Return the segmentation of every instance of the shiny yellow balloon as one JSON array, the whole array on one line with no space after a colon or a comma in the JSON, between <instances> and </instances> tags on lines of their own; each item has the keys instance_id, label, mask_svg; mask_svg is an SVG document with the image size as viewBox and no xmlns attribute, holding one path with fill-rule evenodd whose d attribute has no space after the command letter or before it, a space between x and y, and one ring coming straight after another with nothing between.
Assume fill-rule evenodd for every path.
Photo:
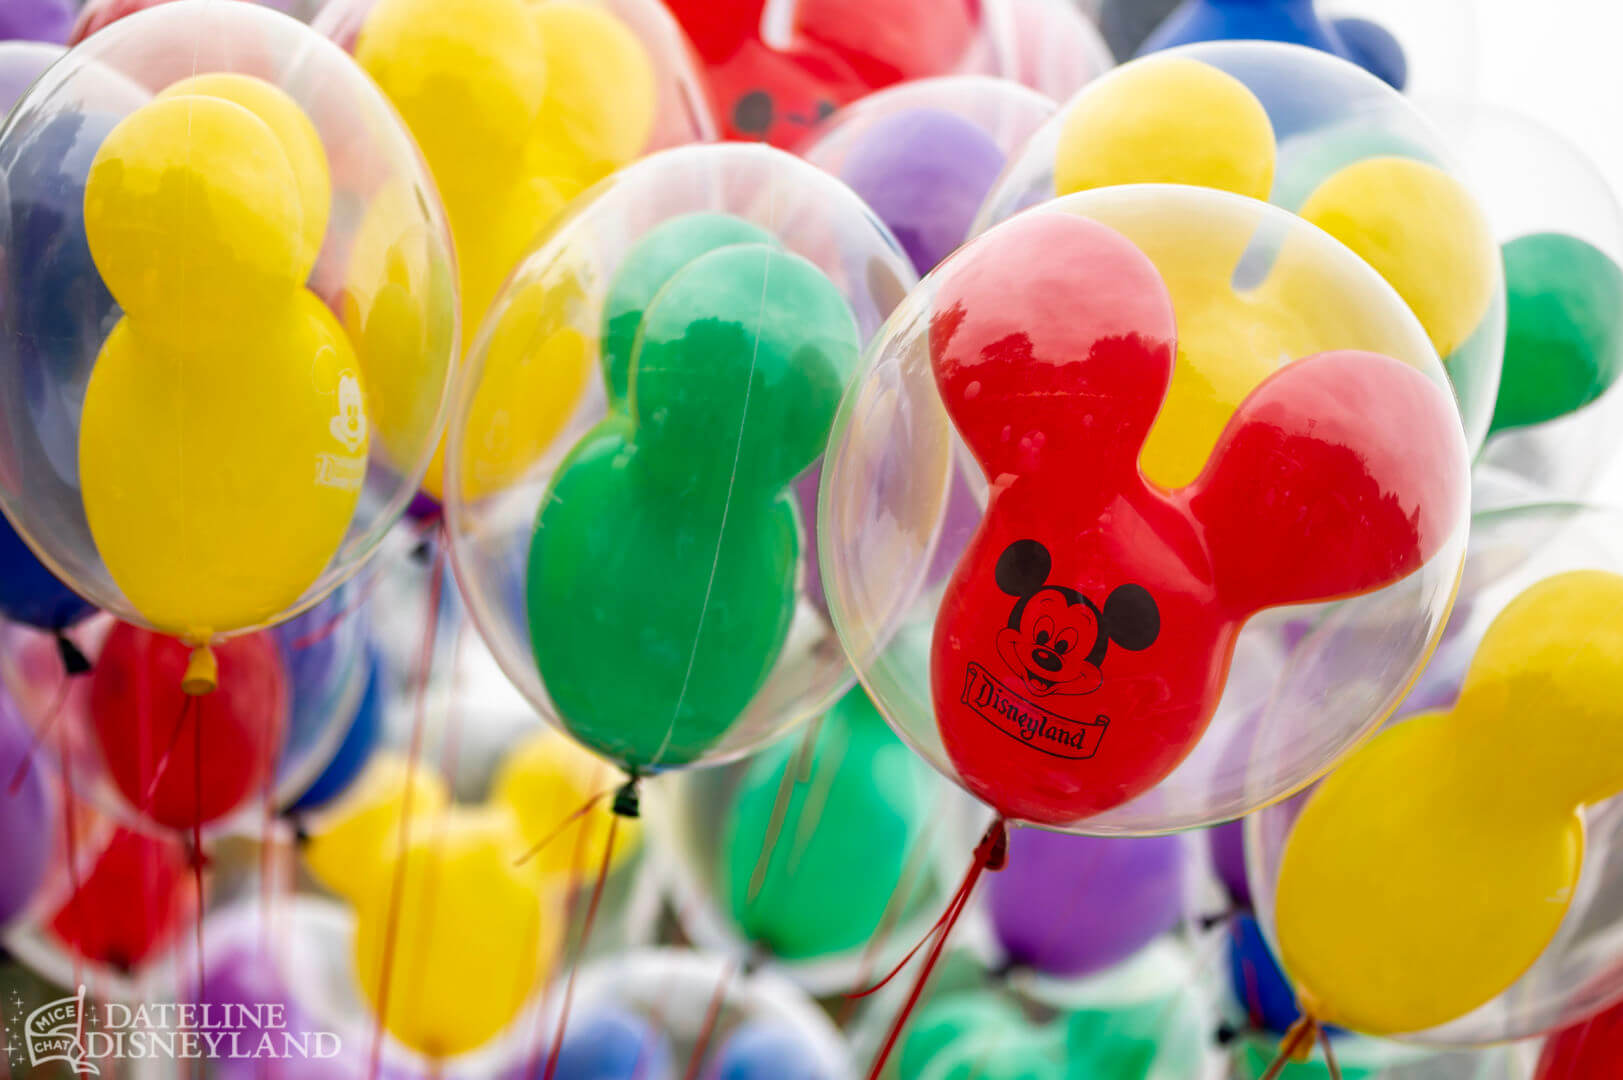
<instances>
[{"instance_id":1,"label":"shiny yellow balloon","mask_svg":"<svg viewBox=\"0 0 1623 1080\"><path fill-rule=\"evenodd\" d=\"M567 828L564 824L590 801L616 786L619 772L559 734L544 730L517 747L506 759L493 787L492 801L511 809L530 848L547 840L547 844L525 863L544 875L571 875L599 865L613 820L611 804L605 799ZM621 865L640 845L640 823L629 819L620 821L611 866Z\"/></svg>"},{"instance_id":2,"label":"shiny yellow balloon","mask_svg":"<svg viewBox=\"0 0 1623 1080\"><path fill-rule=\"evenodd\" d=\"M600 7L564 0L552 0L533 9L546 57L548 80L546 96L533 140L546 147L566 148L580 159L572 175L588 184L643 154L655 123L656 85L652 60L639 38L613 13Z\"/></svg>"},{"instance_id":3,"label":"shiny yellow balloon","mask_svg":"<svg viewBox=\"0 0 1623 1080\"><path fill-rule=\"evenodd\" d=\"M84 508L93 539L113 581L136 610L157 629L196 641L259 625L291 607L325 570L348 530L366 474L369 434L359 365L348 338L328 309L312 293L298 287L283 298L261 296L261 317L223 349L218 342L167 337L165 321L127 317L114 328L96 361L86 391L79 436L79 467Z\"/></svg>"},{"instance_id":4,"label":"shiny yellow balloon","mask_svg":"<svg viewBox=\"0 0 1623 1080\"><path fill-rule=\"evenodd\" d=\"M1215 188L1266 200L1273 182L1276 150L1272 125L1262 104L1241 81L1209 64L1183 57L1159 56L1133 62L1102 78L1077 98L1064 117L1055 156L1055 185L1058 196L1105 186L1136 183L1172 183Z\"/></svg>"},{"instance_id":5,"label":"shiny yellow balloon","mask_svg":"<svg viewBox=\"0 0 1623 1080\"><path fill-rule=\"evenodd\" d=\"M1556 934L1576 889L1585 846L1582 808L1623 791L1623 576L1580 570L1547 579L1523 592L1493 622L1475 656L1454 709L1413 718L1387 730L1351 757L1312 796L1286 841L1277 888L1276 919L1282 958L1307 1011L1318 1019L1374 1034L1414 1033L1459 1018L1505 991L1534 963Z\"/></svg>"},{"instance_id":6,"label":"shiny yellow balloon","mask_svg":"<svg viewBox=\"0 0 1623 1080\"><path fill-rule=\"evenodd\" d=\"M433 821L450 803L449 791L438 773L420 764L413 768L404 756L381 750L339 800L306 825L307 839L302 852L306 867L322 885L356 905L379 901L378 892L388 887L386 870L399 849L402 819L409 806L413 835L422 833L424 823Z\"/></svg>"},{"instance_id":7,"label":"shiny yellow balloon","mask_svg":"<svg viewBox=\"0 0 1623 1080\"><path fill-rule=\"evenodd\" d=\"M242 364L222 343L260 333L268 309L301 285L307 273L304 213L297 176L280 139L264 121L241 105L215 97L181 96L151 101L122 120L105 139L92 162L85 189L84 224L92 258L110 292L129 315L143 319L149 331L167 327L172 336L215 342L222 367Z\"/></svg>"},{"instance_id":8,"label":"shiny yellow balloon","mask_svg":"<svg viewBox=\"0 0 1623 1080\"><path fill-rule=\"evenodd\" d=\"M1468 190L1436 166L1404 157L1386 156L1365 159L1339 170L1318 187L1300 208L1299 215L1336 237L1371 264L1405 300L1427 330L1439 355L1447 358L1468 339L1488 312L1500 279L1500 252L1490 225Z\"/></svg>"},{"instance_id":9,"label":"shiny yellow balloon","mask_svg":"<svg viewBox=\"0 0 1623 1080\"><path fill-rule=\"evenodd\" d=\"M321 250L326 233L332 197L332 185L326 153L317 130L302 108L283 90L261 79L237 73L215 73L193 76L173 84L158 95L158 100L184 96L202 96L231 101L249 110L269 127L281 144L296 179L302 209L304 246L300 256L301 280L309 275Z\"/></svg>"},{"instance_id":10,"label":"shiny yellow balloon","mask_svg":"<svg viewBox=\"0 0 1623 1080\"><path fill-rule=\"evenodd\" d=\"M505 807L456 807L445 810L415 837L405 852L400 889L393 902L374 901L357 906L355 958L361 988L390 1032L402 1042L436 1061L481 1047L511 1023L554 966L562 937L561 896L513 864L521 841L514 817ZM384 994L384 959L392 945L386 1000Z\"/></svg>"}]
</instances>

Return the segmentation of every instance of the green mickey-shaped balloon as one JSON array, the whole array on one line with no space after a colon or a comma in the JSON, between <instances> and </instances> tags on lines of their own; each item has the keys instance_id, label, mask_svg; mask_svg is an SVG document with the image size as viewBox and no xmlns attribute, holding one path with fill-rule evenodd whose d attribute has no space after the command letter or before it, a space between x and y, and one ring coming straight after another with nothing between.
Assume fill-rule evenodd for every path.
<instances>
[{"instance_id":1,"label":"green mickey-shaped balloon","mask_svg":"<svg viewBox=\"0 0 1623 1080\"><path fill-rule=\"evenodd\" d=\"M629 253L608 291L602 359L610 400L609 414L579 441L557 473L538 516L529 551L525 590L530 637L538 669L561 721L579 741L635 773L687 764L703 756L735 722L762 686L781 652L794 611L802 534L789 486L822 452L841 396L856 368L859 344L855 320L842 296L814 264L758 237L749 223L705 214L704 228L682 218L663 225ZM624 394L615 385L624 366Z\"/></svg>"},{"instance_id":2,"label":"green mickey-shaped balloon","mask_svg":"<svg viewBox=\"0 0 1623 1080\"><path fill-rule=\"evenodd\" d=\"M1579 238L1557 233L1540 233L1519 237L1502 247L1508 303L1504 363L1491 432L1543 423L1578 410L1609 390L1623 368L1623 273L1607 255Z\"/></svg>"},{"instance_id":3,"label":"green mickey-shaped balloon","mask_svg":"<svg viewBox=\"0 0 1623 1080\"><path fill-rule=\"evenodd\" d=\"M786 772L800 769L801 739L790 737L756 757L746 772L726 824L720 855L722 889L732 918L748 938L787 960L823 957L862 946L878 932L911 864L917 868L932 808L933 777L921 760L892 733L860 687L849 692L823 719L811 751L810 768L793 779L785 804L778 803ZM913 889L896 901L916 909L923 900L925 873L909 877Z\"/></svg>"}]
</instances>

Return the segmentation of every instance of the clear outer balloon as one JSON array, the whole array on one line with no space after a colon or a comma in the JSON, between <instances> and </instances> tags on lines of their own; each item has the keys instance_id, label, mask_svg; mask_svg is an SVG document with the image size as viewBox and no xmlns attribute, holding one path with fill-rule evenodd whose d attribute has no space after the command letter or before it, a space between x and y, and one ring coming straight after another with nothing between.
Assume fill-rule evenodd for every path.
<instances>
[{"instance_id":1,"label":"clear outer balloon","mask_svg":"<svg viewBox=\"0 0 1623 1080\"><path fill-rule=\"evenodd\" d=\"M684 932L702 948L738 956L758 949L778 972L816 995L843 992L896 964L937 918L962 874L962 855L984 828L984 810L930 772L888 729L857 687L827 714L747 759L712 769L694 770L648 789L645 819L655 838L656 863ZM863 881L851 881L849 868L861 866Z\"/></svg>"},{"instance_id":2,"label":"clear outer balloon","mask_svg":"<svg viewBox=\"0 0 1623 1080\"><path fill-rule=\"evenodd\" d=\"M7 279L0 306L28 320L0 334L0 395L8 404L0 461L0 507L49 568L97 605L127 620L204 642L269 625L313 605L359 568L403 510L433 450L450 376L457 312L449 239L438 202L413 143L373 83L341 52L295 21L258 5L220 0L182 0L118 21L54 67L17 103L0 134L0 171L8 191L7 264L30 244L61 252L52 273ZM85 192L57 222L32 211L67 145L75 148L66 180ZM167 235L162 259L151 261L153 231ZM205 199L220 212L203 219L190 209ZM60 331L46 350L34 343L45 328Z\"/></svg>"},{"instance_id":3,"label":"clear outer balloon","mask_svg":"<svg viewBox=\"0 0 1623 1080\"><path fill-rule=\"evenodd\" d=\"M358 717L373 679L371 612L365 601L368 582L349 583L312 609L272 630L287 678L289 694L287 726L276 763L275 788L282 795L277 807L287 807L289 798L301 798L334 761ZM374 731L367 745L376 740L377 702L374 707ZM352 778L361 761L355 760L349 774ZM355 746L351 755L361 755L364 748Z\"/></svg>"},{"instance_id":4,"label":"clear outer balloon","mask_svg":"<svg viewBox=\"0 0 1623 1080\"><path fill-rule=\"evenodd\" d=\"M877 0L865 3L837 0L784 4L763 0L715 5L707 0L674 0L668 5L688 35L700 62L724 137L737 141L763 141L790 149L829 114L869 94L903 82L956 74L985 74L1014 80L1053 98L1064 98L1111 66L1111 55L1091 23L1067 0Z\"/></svg>"},{"instance_id":5,"label":"clear outer balloon","mask_svg":"<svg viewBox=\"0 0 1623 1080\"><path fill-rule=\"evenodd\" d=\"M46 775L47 763L42 756L34 760L34 736L7 695L0 694L0 771L6 779L0 790L0 848L6 852L6 873L0 877L0 930L6 927L29 907L44 879L50 860L50 849L57 830L58 798Z\"/></svg>"},{"instance_id":6,"label":"clear outer balloon","mask_svg":"<svg viewBox=\"0 0 1623 1080\"><path fill-rule=\"evenodd\" d=\"M1527 1037L1571 1023L1623 998L1623 957L1614 934L1623 888L1623 863L1617 838L1623 835L1623 799L1613 798L1587 806L1582 813L1582 871L1556 932L1534 962L1497 996L1459 1019L1425 1030L1400 1033L1402 1041L1438 1046L1463 1046ZM1506 606L1532 586L1573 569L1623 572L1623 556L1616 539L1622 520L1615 511L1551 503L1484 515L1473 527L1473 545L1466 572L1466 583L1486 580L1487 584L1460 597L1469 601L1469 617L1458 633L1467 655L1474 655L1488 627ZM1248 877L1267 931L1273 938L1275 897L1281 859L1294 824L1310 794L1260 813L1247 822ZM1546 745L1557 746L1562 717L1553 705L1541 723ZM1481 792L1512 781L1489 772L1480 774ZM1502 862L1494 873L1511 873L1512 863ZM1397 732L1413 721L1400 719L1390 729ZM1462 890L1477 888L1461 880Z\"/></svg>"},{"instance_id":7,"label":"clear outer balloon","mask_svg":"<svg viewBox=\"0 0 1623 1080\"><path fill-rule=\"evenodd\" d=\"M1183 46L1125 65L1076 94L1032 139L1000 179L981 211L977 231L1057 194L1128 183L1179 183L1218 188L1273 202L1323 228L1374 266L1415 312L1451 378L1472 452L1480 449L1493 415L1504 342L1505 286L1491 226L1454 165L1445 142L1414 104L1378 79L1345 61L1315 49L1272 42L1244 41ZM1188 481L1215 435L1220 415L1185 412L1173 400L1161 418L1145 464L1151 477L1168 486ZM1221 327L1192 327L1180 316L1189 361L1198 367L1206 353L1249 351L1255 345L1225 339Z\"/></svg>"},{"instance_id":8,"label":"clear outer balloon","mask_svg":"<svg viewBox=\"0 0 1623 1080\"><path fill-rule=\"evenodd\" d=\"M1492 427L1476 468L1475 509L1588 496L1619 447L1619 427L1623 422L1623 390L1616 385L1623 368L1623 208L1608 182L1581 149L1537 122L1505 108L1446 99L1427 99L1419 104L1443 135L1502 245L1507 293L1507 323L1504 367Z\"/></svg>"},{"instance_id":9,"label":"clear outer balloon","mask_svg":"<svg viewBox=\"0 0 1623 1080\"><path fill-rule=\"evenodd\" d=\"M871 348L872 369L844 402L824 470L820 542L829 609L864 684L894 727L938 768L1009 815L1082 832L1151 834L1232 819L1309 783L1395 709L1441 630L1464 550L1466 453L1439 364L1418 322L1387 284L1345 249L1276 207L1196 187L1140 186L1070 196L972 242L946 261L894 315ZM1164 279L1184 298L1178 328L1216 324L1227 332L1291 343L1273 354L1283 361L1349 345L1408 362L1316 360L1346 367L1326 376L1325 390L1293 421L1329 431L1330 401L1372 392L1365 414L1334 421L1364 460L1398 462L1425 521L1418 536L1391 520L1403 562L1370 578L1342 577L1373 555L1330 556L1323 545L1341 526L1304 537L1301 522L1331 509L1323 503L1285 521L1240 493L1257 491L1254 471L1231 492L1220 481L1233 466L1215 458L1200 481L1211 496L1174 495L1201 513L1234 508L1234 546L1215 558L1266 561L1268 588L1252 608L1344 596L1310 612L1311 631L1287 640L1282 614L1241 615L1221 639L1233 644L1232 660L1197 628L1207 616L1175 609L1174 592L1149 593L1159 624L1152 634L1147 603L1123 584L1154 583L1162 543L1178 543L1174 517L1155 527L1120 502L1104 529L1090 505L1144 482L1125 448L1143 437L1167 384L1147 376L1141 391L1104 381L1073 414L1026 414L1033 446L1075 455L1058 498L1034 501L1022 518L984 518L948 587L956 600L926 582L956 472L984 485L944 403L931 363L932 326L948 296L982 297L986 282L1001 282L1011 297L962 309L984 312L960 334L1030 335L1032 357L1090 356L1089 346L1062 336L1079 331L1172 336ZM931 687L943 640L988 641L970 661L1028 704L1015 709L1031 727L1069 735L1073 743L1034 751L1009 713L967 705L963 669ZM1096 269L1113 283L1096 310L1083 307L1097 292L1039 280L1033 245ZM1017 457L1003 462L996 436L1016 414L997 414L995 390L984 413L961 414L994 475L1027 468ZM1241 295L1231 287L1240 259L1258 245L1278 253L1269 276ZM1051 547L1047 567L1034 549L995 584L993 564L1012 542L1041 533ZM1398 401L1429 402L1427 413L1378 434L1361 415L1387 412ZM1224 758L1230 741L1262 729L1272 753L1239 767ZM1163 686L1182 713L1157 710L1155 723L1123 693ZM1220 371L1247 386L1264 375L1262 400L1294 379L1288 362L1275 373ZM1105 546L1081 564L1060 538L1070 529ZM1353 385L1378 369L1395 379L1385 391ZM1014 306L1022 294L1048 306L1052 320ZM1346 527L1372 540L1375 517ZM1329 465L1298 458L1304 477ZM1171 685L1200 671L1198 688ZM973 402L969 381L951 392ZM949 619L960 637L939 637ZM1057 719L1082 712L1090 724Z\"/></svg>"},{"instance_id":10,"label":"clear outer balloon","mask_svg":"<svg viewBox=\"0 0 1623 1080\"><path fill-rule=\"evenodd\" d=\"M178 0L89 0L80 11L76 20L70 20L71 32L66 38L70 45L76 45L90 35L121 19L156 6L176 2ZM304 20L319 6L318 0L248 0Z\"/></svg>"},{"instance_id":11,"label":"clear outer balloon","mask_svg":"<svg viewBox=\"0 0 1623 1080\"><path fill-rule=\"evenodd\" d=\"M973 75L913 81L873 94L833 114L796 149L802 157L850 185L898 238L921 275L966 239L979 207L1007 160L1055 111L1053 101L1008 80Z\"/></svg>"},{"instance_id":12,"label":"clear outer balloon","mask_svg":"<svg viewBox=\"0 0 1623 1080\"><path fill-rule=\"evenodd\" d=\"M701 1078L722 1080L714 1070L735 1052L728 1049L735 1036L765 1026L796 1043L795 1063L807 1068L815 1080L839 1080L854 1074L854 1063L844 1039L822 1011L803 992L770 971L741 971L737 961L713 954L674 948L631 949L586 965L579 971L565 1039L567 1044L576 1022L603 1013L640 1018L665 1038L677 1077L683 1076L698 1044L714 1001L718 1003L715 1022L698 1060ZM555 1031L563 992L557 988L541 1021L546 1032ZM504 1080L541 1080L543 1067L505 1074Z\"/></svg>"},{"instance_id":13,"label":"clear outer balloon","mask_svg":"<svg viewBox=\"0 0 1623 1080\"><path fill-rule=\"evenodd\" d=\"M1115 838L1078 837L1038 830L1018 830L1010 836L1008 868L987 881L987 897L995 936L1011 962L1057 977L1079 977L1103 970L1129 958L1155 938L1176 928L1184 918L1189 846L1182 837Z\"/></svg>"},{"instance_id":14,"label":"clear outer balloon","mask_svg":"<svg viewBox=\"0 0 1623 1080\"><path fill-rule=\"evenodd\" d=\"M641 773L738 756L828 706L848 682L850 670L825 616L806 591L804 570L813 546L788 492L823 450L840 392L857 377L858 349L913 284L913 272L893 240L848 188L798 159L766 147L690 147L658 154L618 173L581 201L520 265L491 314L460 377L449 436L451 558L475 623L508 676L535 708L599 755ZM521 473L504 472L512 439L530 423L511 390L579 364L592 374L555 440L532 448Z\"/></svg>"}]
</instances>

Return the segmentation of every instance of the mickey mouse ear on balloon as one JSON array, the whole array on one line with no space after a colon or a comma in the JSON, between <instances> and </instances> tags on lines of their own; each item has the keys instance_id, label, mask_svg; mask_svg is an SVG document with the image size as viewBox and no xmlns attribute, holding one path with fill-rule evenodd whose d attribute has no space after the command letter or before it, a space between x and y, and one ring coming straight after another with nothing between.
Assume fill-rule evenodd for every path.
<instances>
[{"instance_id":1,"label":"mickey mouse ear on balloon","mask_svg":"<svg viewBox=\"0 0 1623 1080\"><path fill-rule=\"evenodd\" d=\"M892 316L871 348L871 367L841 405L823 475L819 542L830 613L860 678L889 721L916 750L1008 820L1090 833L1158 833L1231 819L1297 790L1366 736L1401 700L1439 635L1458 577L1467 520L1467 450L1445 374L1419 321L1382 277L1338 242L1280 208L1208 188L1146 184L1071 195L994 228L949 257ZM1266 761L1233 764L1223 750L1258 722L1269 726ZM1303 631L1287 635L1270 608L1308 604Z\"/></svg>"},{"instance_id":2,"label":"mickey mouse ear on balloon","mask_svg":"<svg viewBox=\"0 0 1623 1080\"><path fill-rule=\"evenodd\" d=\"M335 47L292 19L256 5L218 0L184 0L125 18L74 50L31 87L0 130L0 172L8 188L9 266L28 249L51 252L50 273L13 274L3 282L0 389L6 412L0 452L0 507L49 568L100 608L198 646L276 623L314 604L358 569L403 510L434 449L448 385L457 314L449 239L437 199L410 138L370 79ZM65 185L82 196L53 202L57 215L37 211L40 185ZM207 664L200 658L193 687L208 687ZM110 99L110 80L128 92Z\"/></svg>"},{"instance_id":3,"label":"mickey mouse ear on balloon","mask_svg":"<svg viewBox=\"0 0 1623 1080\"><path fill-rule=\"evenodd\" d=\"M1258 40L1191 45L1162 52L1123 66L1081 90L1030 141L990 194L980 214L977 231L1054 196L1122 184L1175 183L1214 188L1272 202L1326 231L1367 261L1388 281L1418 318L1451 379L1471 450L1480 449L1494 412L1504 341L1504 285L1493 230L1451 159L1446 142L1408 99L1355 65L1307 47ZM1194 459L1149 464L1151 476L1164 484L1190 479ZM1205 331L1179 313L1185 347L1204 352Z\"/></svg>"},{"instance_id":4,"label":"mickey mouse ear on balloon","mask_svg":"<svg viewBox=\"0 0 1623 1080\"><path fill-rule=\"evenodd\" d=\"M502 667L531 704L585 746L636 776L739 756L827 705L849 679L849 667L807 578L815 494L810 486L842 393L860 374L860 348L914 281L896 242L847 187L797 159L768 148L734 145L668 150L621 171L583 197L520 265L487 319L459 379L448 439L448 522L453 563L474 619ZM538 426L531 410L536 401L561 423Z\"/></svg>"}]
</instances>

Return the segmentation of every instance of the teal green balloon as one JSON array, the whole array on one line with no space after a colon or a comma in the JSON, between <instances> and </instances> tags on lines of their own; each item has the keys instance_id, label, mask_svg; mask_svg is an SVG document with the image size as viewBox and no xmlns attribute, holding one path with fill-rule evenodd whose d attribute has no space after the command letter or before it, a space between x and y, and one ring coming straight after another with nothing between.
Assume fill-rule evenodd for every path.
<instances>
[{"instance_id":1,"label":"teal green balloon","mask_svg":"<svg viewBox=\"0 0 1623 1080\"><path fill-rule=\"evenodd\" d=\"M969 991L945 995L931 999L908 1027L897 1058L899 1075L903 1077L918 1077L948 1047L956 1043L1004 1030L1024 1030L1027 1023L1021 1010L1005 996L991 991Z\"/></svg>"},{"instance_id":2,"label":"teal green balloon","mask_svg":"<svg viewBox=\"0 0 1623 1080\"><path fill-rule=\"evenodd\" d=\"M1623 368L1623 271L1604 253L1579 238L1557 233L1540 233L1517 238L1503 247L1508 308L1503 372L1490 432L1545 422L1576 411L1608 391Z\"/></svg>"},{"instance_id":3,"label":"teal green balloon","mask_svg":"<svg viewBox=\"0 0 1623 1080\"><path fill-rule=\"evenodd\" d=\"M800 772L801 737L793 734L762 753L750 764L728 818L720 853L720 878L729 913L745 936L783 958L797 960L823 957L864 946L878 930L912 857L916 871L933 804L934 781L923 762L893 735L860 688L851 691L824 717L813 746L810 769ZM772 834L779 794L787 771L796 770L774 839ZM922 875L914 874L914 904L922 900Z\"/></svg>"},{"instance_id":4,"label":"teal green balloon","mask_svg":"<svg viewBox=\"0 0 1623 1080\"><path fill-rule=\"evenodd\" d=\"M1238 1073L1241 1080L1257 1080L1265 1074L1279 1053L1277 1043L1260 1044L1248 1041L1239 1049ZM1278 1075L1278 1080L1332 1080L1332 1074L1320 1050L1315 1048L1314 1057L1306 1062L1288 1063ZM1348 1046L1344 1043L1338 1049L1338 1065L1342 1080L1369 1080L1381 1071L1379 1067L1366 1067L1349 1060Z\"/></svg>"},{"instance_id":5,"label":"teal green balloon","mask_svg":"<svg viewBox=\"0 0 1623 1080\"><path fill-rule=\"evenodd\" d=\"M718 213L697 213L675 218L650 231L629 250L609 289L604 304L601 361L611 403L623 401L627 395L634 341L646 310L658 292L676 273L700 255L728 245L742 243L776 245L776 238L753 224L735 216Z\"/></svg>"},{"instance_id":6,"label":"teal green balloon","mask_svg":"<svg viewBox=\"0 0 1623 1080\"><path fill-rule=\"evenodd\" d=\"M982 1033L950 1044L918 1074L918 1080L1065 1080L1064 1046L1061 1042L1045 1032L1023 1026Z\"/></svg>"},{"instance_id":7,"label":"teal green balloon","mask_svg":"<svg viewBox=\"0 0 1623 1080\"><path fill-rule=\"evenodd\" d=\"M681 766L700 758L729 729L765 681L781 650L793 615L801 533L793 501L786 495L759 497L748 506L730 506L724 486L677 494L646 474L645 451L630 442L630 424L623 415L611 414L572 451L543 504L530 548L526 584L530 639L541 676L562 723L585 746L635 771Z\"/></svg>"},{"instance_id":8,"label":"teal green balloon","mask_svg":"<svg viewBox=\"0 0 1623 1080\"><path fill-rule=\"evenodd\" d=\"M743 493L783 490L823 452L843 392L856 370L860 345L855 319L843 297L813 262L769 245L733 245L699 256L671 278L648 308L640 330L631 383L631 412L638 425L638 440L670 485L696 491L714 483Z\"/></svg>"}]
</instances>

